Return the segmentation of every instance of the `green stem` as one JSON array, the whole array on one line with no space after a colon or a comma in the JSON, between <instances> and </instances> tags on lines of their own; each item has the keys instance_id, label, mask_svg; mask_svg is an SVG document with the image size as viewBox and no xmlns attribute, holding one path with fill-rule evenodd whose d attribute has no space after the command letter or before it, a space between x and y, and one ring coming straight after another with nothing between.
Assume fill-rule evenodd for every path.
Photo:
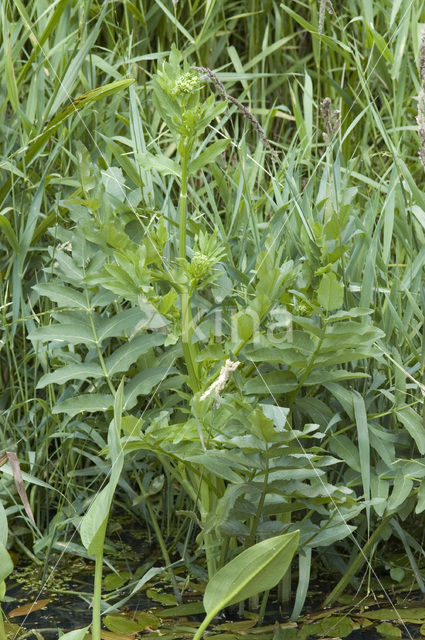
<instances>
[{"instance_id":1,"label":"green stem","mask_svg":"<svg viewBox=\"0 0 425 640\"><path fill-rule=\"evenodd\" d=\"M181 183L179 205L179 241L178 252L179 258L186 259L186 235L187 213L187 173L189 158L186 149L185 152L182 156L181 168L182 172L181 177Z\"/></svg>"},{"instance_id":2,"label":"green stem","mask_svg":"<svg viewBox=\"0 0 425 640\"><path fill-rule=\"evenodd\" d=\"M204 530L204 540L208 574L210 580L215 574L217 570L217 560L216 539L214 534L210 532L206 533ZM216 501L212 502L213 495L206 481L201 479L200 494L201 522L205 530L206 521L211 512L214 512L214 508L216 507Z\"/></svg>"},{"instance_id":3,"label":"green stem","mask_svg":"<svg viewBox=\"0 0 425 640\"><path fill-rule=\"evenodd\" d=\"M326 607L333 603L338 596L342 593L358 570L367 559L368 556L373 547L379 540L382 531L394 515L394 514L385 517L380 523L354 560L348 568L343 576L332 591L324 601L323 606Z\"/></svg>"},{"instance_id":4,"label":"green stem","mask_svg":"<svg viewBox=\"0 0 425 640\"><path fill-rule=\"evenodd\" d=\"M291 598L292 577L291 570L291 565L289 565L288 569L280 582L278 586L278 600L279 604L285 608L288 604ZM291 523L292 512L290 511L280 515L279 520L286 523ZM290 500L288 497L288 503Z\"/></svg>"},{"instance_id":5,"label":"green stem","mask_svg":"<svg viewBox=\"0 0 425 640\"><path fill-rule=\"evenodd\" d=\"M154 510L150 502L149 497L143 487L142 483L138 480L139 487L142 494L145 499L151 522L157 538L172 586L174 594L179 604L182 602L181 595L177 583L176 578L171 567L171 562L165 542Z\"/></svg>"},{"instance_id":6,"label":"green stem","mask_svg":"<svg viewBox=\"0 0 425 640\"><path fill-rule=\"evenodd\" d=\"M258 624L262 624L265 614L267 604L269 595L269 590L268 590L263 593L263 597L261 602L259 614L258 619Z\"/></svg>"},{"instance_id":7,"label":"green stem","mask_svg":"<svg viewBox=\"0 0 425 640\"><path fill-rule=\"evenodd\" d=\"M245 546L245 550L254 544L256 534L258 526L263 509L264 504L268 488L269 466L269 462L268 451L267 453L266 464L266 468L264 478L262 493L259 500L256 513L252 522L250 533L246 541Z\"/></svg>"},{"instance_id":8,"label":"green stem","mask_svg":"<svg viewBox=\"0 0 425 640\"><path fill-rule=\"evenodd\" d=\"M92 617L92 640L101 640L101 604L102 582L103 559L104 539L105 539L107 520L99 531L99 538L97 546L98 550L95 555L95 568Z\"/></svg>"},{"instance_id":9,"label":"green stem","mask_svg":"<svg viewBox=\"0 0 425 640\"><path fill-rule=\"evenodd\" d=\"M199 390L199 381L197 373L196 348L192 341L193 335L193 321L190 303L190 296L188 292L183 292L180 296L181 311L182 317L182 345L184 357L192 391L195 392ZM186 144L182 155L181 166L181 183L179 205L179 236L178 255L180 259L186 260L186 240L187 218L187 197L188 167L190 156L190 149L189 144Z\"/></svg>"},{"instance_id":10,"label":"green stem","mask_svg":"<svg viewBox=\"0 0 425 640\"><path fill-rule=\"evenodd\" d=\"M6 640L6 632L4 624L3 615L3 613L1 607L0 608L0 640Z\"/></svg>"},{"instance_id":11,"label":"green stem","mask_svg":"<svg viewBox=\"0 0 425 640\"><path fill-rule=\"evenodd\" d=\"M214 617L215 615L219 613L220 609L215 609L205 616L204 620L203 621L197 631L192 640L201 640L203 633L207 628L209 624Z\"/></svg>"}]
</instances>

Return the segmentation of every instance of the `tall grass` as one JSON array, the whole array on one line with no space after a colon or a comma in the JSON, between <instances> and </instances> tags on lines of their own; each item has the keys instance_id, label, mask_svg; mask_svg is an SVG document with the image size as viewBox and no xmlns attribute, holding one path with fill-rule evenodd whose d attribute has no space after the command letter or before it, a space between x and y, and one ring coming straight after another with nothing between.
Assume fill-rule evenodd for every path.
<instances>
[{"instance_id":1,"label":"tall grass","mask_svg":"<svg viewBox=\"0 0 425 640\"><path fill-rule=\"evenodd\" d=\"M1 285L0 400L1 450L16 450L23 468L52 487L33 485L29 495L39 529L28 528L24 543L28 555L46 556L74 534L75 516L82 515L108 469L100 452L105 446L112 398L123 375L128 386L124 436L135 437L116 495L124 509L136 500L139 514L178 559L185 558L198 533L210 576L239 550L259 539L301 524L300 576L293 615L298 615L307 591L312 552L334 567L336 586L329 603L349 584L357 585L364 565L392 534L404 545L410 561L409 575L424 589L418 565L422 549L413 532L425 505L422 475L424 448L422 377L425 364L424 321L425 201L416 122L420 31L425 15L423 1L367 2L324 3L234 2L56 2L7 0L1 4L1 100L0 267ZM190 178L173 121L160 99L153 103L153 78L175 45L182 53L181 67L211 69L232 98L225 103L202 72L201 105L210 95L216 111L192 149L196 170ZM124 370L114 363L114 354L135 339L134 326L141 309L148 320L149 337ZM242 364L229 378L217 408L204 409L199 397L215 381L227 358ZM8 511L11 543L18 523L16 498L4 475L0 496ZM209 258L211 269L196 280L190 267L196 254ZM285 409L287 458L277 444L283 429L270 406ZM275 345L267 332L276 321L278 338L294 332L291 350ZM258 121L278 159L275 163L252 121ZM220 151L213 163L202 163L203 154L212 143ZM257 448L238 439L248 423ZM226 461L212 463L203 453L211 448ZM191 331L191 314L199 324L198 332ZM295 467L300 479L290 484Z\"/></svg>"}]
</instances>

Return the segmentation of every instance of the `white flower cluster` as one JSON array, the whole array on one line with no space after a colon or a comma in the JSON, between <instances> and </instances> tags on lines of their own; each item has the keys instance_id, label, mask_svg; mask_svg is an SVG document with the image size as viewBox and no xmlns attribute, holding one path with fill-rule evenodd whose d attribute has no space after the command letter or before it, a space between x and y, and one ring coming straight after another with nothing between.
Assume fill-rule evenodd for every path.
<instances>
[{"instance_id":1,"label":"white flower cluster","mask_svg":"<svg viewBox=\"0 0 425 640\"><path fill-rule=\"evenodd\" d=\"M216 381L212 383L208 389L203 394L200 399L204 400L208 397L215 391L217 397L222 392L231 373L232 372L237 369L240 364L239 360L234 362L227 358L225 365L221 369L218 377Z\"/></svg>"}]
</instances>

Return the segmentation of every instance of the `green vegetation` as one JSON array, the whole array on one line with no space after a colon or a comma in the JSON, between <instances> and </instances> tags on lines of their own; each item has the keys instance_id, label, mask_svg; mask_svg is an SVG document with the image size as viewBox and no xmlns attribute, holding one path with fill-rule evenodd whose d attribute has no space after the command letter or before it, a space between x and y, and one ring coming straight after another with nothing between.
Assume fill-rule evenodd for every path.
<instances>
[{"instance_id":1,"label":"green vegetation","mask_svg":"<svg viewBox=\"0 0 425 640\"><path fill-rule=\"evenodd\" d=\"M421 575L425 556L420 523L425 506L424 370L425 366L425 196L422 189L425 161L425 43L421 41L425 4L418 0L329 2L127 0L115 3L92 0L7 0L1 3L0 76L0 453L17 453L29 501L26 505L9 462L0 467L0 601L4 596L12 568L9 552L13 547L49 574L50 557L63 553L96 560L92 638L101 638L101 615L114 609L101 594L105 548L110 566L116 568L107 523L124 514L145 531L154 558L141 568L126 562L133 581L127 594L118 587L119 607L157 575L168 582L177 605L184 607L185 579L205 587L205 621L196 633L197 640L217 613L231 603L257 611L261 623L272 595L293 622L300 617L314 577L327 568L330 588L322 600L329 606L351 589L380 591L391 607L390 588L425 589ZM253 572L238 584L227 581L247 561ZM83 638L89 628L69 633L69 640ZM390 547L400 550L394 562L387 553ZM273 563L274 553L283 555L278 568Z\"/></svg>"}]
</instances>

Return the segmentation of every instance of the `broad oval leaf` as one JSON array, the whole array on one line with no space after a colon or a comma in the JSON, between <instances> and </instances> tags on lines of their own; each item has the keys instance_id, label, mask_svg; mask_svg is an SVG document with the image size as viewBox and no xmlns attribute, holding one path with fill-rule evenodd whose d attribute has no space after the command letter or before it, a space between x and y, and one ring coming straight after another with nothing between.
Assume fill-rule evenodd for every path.
<instances>
[{"instance_id":1,"label":"broad oval leaf","mask_svg":"<svg viewBox=\"0 0 425 640\"><path fill-rule=\"evenodd\" d=\"M13 570L13 563L9 554L5 546L0 541L0 583L4 581Z\"/></svg>"},{"instance_id":2,"label":"broad oval leaf","mask_svg":"<svg viewBox=\"0 0 425 640\"><path fill-rule=\"evenodd\" d=\"M217 572L209 582L206 588L203 601L205 610L208 614L219 611L228 606L249 598L254 595L271 589L283 578L297 549L299 540L299 530L263 541L244 551L234 559Z\"/></svg>"}]
</instances>

